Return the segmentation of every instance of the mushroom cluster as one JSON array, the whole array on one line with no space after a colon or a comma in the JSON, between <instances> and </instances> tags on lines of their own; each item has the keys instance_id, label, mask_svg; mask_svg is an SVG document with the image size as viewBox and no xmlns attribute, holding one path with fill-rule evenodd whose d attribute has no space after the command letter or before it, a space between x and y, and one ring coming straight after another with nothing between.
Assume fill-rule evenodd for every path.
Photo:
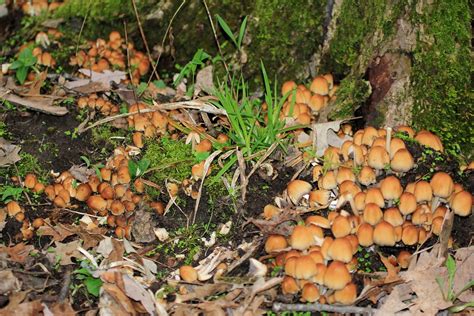
<instances>
[{"instance_id":1,"label":"mushroom cluster","mask_svg":"<svg viewBox=\"0 0 474 316\"><path fill-rule=\"evenodd\" d=\"M311 302L351 304L358 295L350 274L357 270L357 260L353 257L359 247L384 246L412 246L425 243L431 236L440 234L449 208L458 216L469 216L472 211L472 194L467 191L446 172L438 171L427 181L420 178L403 186L400 180L414 167L416 162L402 139L392 137L392 129L377 129L370 126L355 133L353 139L343 143L341 148L329 147L320 161L312 170L312 182L296 179L288 184L286 192L289 202L308 211L330 208L326 217L322 213L306 217L304 225L296 225L289 236L275 234L268 237L265 244L265 251L276 256L275 265L284 266L285 276L282 285L283 294L298 294L301 290L301 301ZM437 136L427 131L422 131L416 134L411 128L403 126L396 129L407 133L424 145L440 151L444 148ZM280 210L275 206L267 205L262 214L267 220L279 215ZM394 263L406 269L411 254L404 250Z\"/></svg>"},{"instance_id":2,"label":"mushroom cluster","mask_svg":"<svg viewBox=\"0 0 474 316\"><path fill-rule=\"evenodd\" d=\"M128 110L129 113L138 113L127 117L127 119L129 128L135 131L132 136L133 143L136 147L141 148L144 146L144 142L143 138L152 138L156 136L161 135L173 129L168 123L168 113L158 111L148 112L144 111L150 108L149 106L144 103L137 103L130 106ZM145 113L140 113L142 110Z\"/></svg>"},{"instance_id":3,"label":"mushroom cluster","mask_svg":"<svg viewBox=\"0 0 474 316\"><path fill-rule=\"evenodd\" d=\"M293 81L288 81L284 82L281 88L281 92L283 96L288 96L287 100L283 106L281 114L281 118L292 118L299 124L307 124L311 123L313 117L317 116L320 112L323 109L327 106L328 102L334 100L338 85L334 84L333 76L330 74L326 74L315 77L309 85L309 89L304 85L300 84L300 85Z\"/></svg>"},{"instance_id":4,"label":"mushroom cluster","mask_svg":"<svg viewBox=\"0 0 474 316\"><path fill-rule=\"evenodd\" d=\"M76 55L70 58L70 65L75 66L84 67L96 72L102 72L106 70L116 69L123 70L129 67L131 74L131 82L135 84L139 83L140 77L148 73L150 67L150 63L147 56L143 53L135 49L133 43L129 42L127 44L118 31L112 31L109 35L109 41L100 38L95 41L89 42L89 48L87 51L83 50L79 50Z\"/></svg>"},{"instance_id":5,"label":"mushroom cluster","mask_svg":"<svg viewBox=\"0 0 474 316\"><path fill-rule=\"evenodd\" d=\"M32 0L30 1L16 1L18 5L21 5L21 8L23 12L24 13L31 16L37 16L41 14L45 11L53 12L55 10L63 4L62 2L52 1L54 2L49 3L48 0Z\"/></svg>"},{"instance_id":6,"label":"mushroom cluster","mask_svg":"<svg viewBox=\"0 0 474 316\"><path fill-rule=\"evenodd\" d=\"M98 111L102 114L107 116L108 115L113 115L118 114L120 110L118 106L94 93L86 97L80 97L77 101L77 105L79 109L88 108L92 110L94 109Z\"/></svg>"}]
</instances>

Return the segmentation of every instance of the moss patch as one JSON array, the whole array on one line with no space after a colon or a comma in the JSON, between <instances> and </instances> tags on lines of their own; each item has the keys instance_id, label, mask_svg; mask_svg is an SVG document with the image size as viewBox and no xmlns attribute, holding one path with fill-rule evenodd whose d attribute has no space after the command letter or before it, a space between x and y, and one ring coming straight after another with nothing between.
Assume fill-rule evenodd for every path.
<instances>
[{"instance_id":1,"label":"moss patch","mask_svg":"<svg viewBox=\"0 0 474 316\"><path fill-rule=\"evenodd\" d=\"M462 151L468 158L473 156L474 136L472 126L474 118L474 98L470 92L471 60L470 54L471 22L470 9L468 1L449 2L438 0L431 5L423 8L422 13L415 13L413 19L424 27L418 36L418 45L414 54L413 81L415 104L413 111L414 123L415 127L431 130L440 136L448 152L456 154Z\"/></svg>"}]
</instances>

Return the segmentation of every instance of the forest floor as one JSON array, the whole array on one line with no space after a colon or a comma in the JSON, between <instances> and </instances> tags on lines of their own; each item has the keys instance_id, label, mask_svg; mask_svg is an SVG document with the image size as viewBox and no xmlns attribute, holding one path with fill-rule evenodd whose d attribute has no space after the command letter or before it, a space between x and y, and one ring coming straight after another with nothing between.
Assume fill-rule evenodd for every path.
<instances>
[{"instance_id":1,"label":"forest floor","mask_svg":"<svg viewBox=\"0 0 474 316\"><path fill-rule=\"evenodd\" d=\"M212 57L198 51L193 60L175 73L155 74L152 66L156 59L137 49L120 30L105 39L72 37L58 21L48 20L36 25L31 18L0 17L0 39L9 38L0 44L0 276L0 315L118 315L217 314L250 315L265 314L358 313L386 315L401 312L434 314L443 311L472 313L474 268L472 197L474 189L474 165L443 153L441 141L432 146L410 127L383 129L368 128L360 119L335 122L318 122L319 113L336 98L337 81L327 74L301 84L291 83L273 87L263 67L263 92L250 95L244 82L232 81L218 87L212 76ZM404 150L414 163L406 171L396 170L394 158L399 150ZM384 190L384 179L395 179L401 190L395 198ZM412 210L402 213L402 194L417 199ZM381 218L371 219L367 205L377 203ZM349 256L330 247L334 243L349 245ZM449 192L438 197L437 174ZM383 151L381 165L371 159L376 147ZM371 241L364 247L362 228L369 227ZM429 189L426 198L419 197L416 191L424 185ZM369 184L362 177L364 170L374 175ZM370 191L377 191L371 203L367 199ZM347 280L339 281L338 276L347 274ZM380 235L383 224L390 229ZM361 207L356 196L364 196Z\"/></svg>"}]
</instances>

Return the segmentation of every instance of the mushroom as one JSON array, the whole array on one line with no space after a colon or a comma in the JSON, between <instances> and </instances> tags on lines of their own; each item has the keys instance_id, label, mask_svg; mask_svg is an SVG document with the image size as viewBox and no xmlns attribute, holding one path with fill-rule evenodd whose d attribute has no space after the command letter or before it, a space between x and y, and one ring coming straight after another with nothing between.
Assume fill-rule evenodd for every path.
<instances>
[{"instance_id":1,"label":"mushroom","mask_svg":"<svg viewBox=\"0 0 474 316\"><path fill-rule=\"evenodd\" d=\"M431 148L437 151L439 151L443 152L443 145L439 137L432 133L428 131L424 130L422 130L415 136L415 140L419 142L419 143L423 145Z\"/></svg>"},{"instance_id":2,"label":"mushroom","mask_svg":"<svg viewBox=\"0 0 474 316\"><path fill-rule=\"evenodd\" d=\"M357 288L355 284L353 283L348 283L344 288L340 290L336 290L334 293L335 302L345 305L350 305L354 303L357 297Z\"/></svg>"},{"instance_id":3,"label":"mushroom","mask_svg":"<svg viewBox=\"0 0 474 316\"><path fill-rule=\"evenodd\" d=\"M307 255L303 255L301 256L296 258L295 265L295 278L308 280L314 276L317 272L316 268L316 264L311 257L312 256Z\"/></svg>"},{"instance_id":4,"label":"mushroom","mask_svg":"<svg viewBox=\"0 0 474 316\"><path fill-rule=\"evenodd\" d=\"M347 180L353 182L357 181L356 180L356 178L351 168L340 166L337 171L336 180L337 184L340 184Z\"/></svg>"},{"instance_id":5,"label":"mushroom","mask_svg":"<svg viewBox=\"0 0 474 316\"><path fill-rule=\"evenodd\" d=\"M318 288L314 284L310 283L306 283L303 287L302 291L302 295L301 299L303 302L307 302L312 303L318 300L320 296L320 294Z\"/></svg>"},{"instance_id":6,"label":"mushroom","mask_svg":"<svg viewBox=\"0 0 474 316\"><path fill-rule=\"evenodd\" d=\"M446 199L452 194L454 187L454 183L451 177L448 173L444 172L436 172L433 176L430 182L431 188L432 188L434 197L431 204L433 212L438 206L440 198Z\"/></svg>"},{"instance_id":7,"label":"mushroom","mask_svg":"<svg viewBox=\"0 0 474 316\"><path fill-rule=\"evenodd\" d=\"M383 208L385 205L385 201L381 191L379 188L372 187L367 189L365 197L365 203L373 203L377 204L380 208Z\"/></svg>"},{"instance_id":8,"label":"mushroom","mask_svg":"<svg viewBox=\"0 0 474 316\"><path fill-rule=\"evenodd\" d=\"M362 223L358 228L357 233L357 237L360 245L364 247L368 247L372 245L373 243L373 228L370 224L366 223Z\"/></svg>"},{"instance_id":9,"label":"mushroom","mask_svg":"<svg viewBox=\"0 0 474 316\"><path fill-rule=\"evenodd\" d=\"M319 206L328 205L331 195L331 191L322 189L320 190L314 190L309 193L309 202L310 206Z\"/></svg>"},{"instance_id":10,"label":"mushroom","mask_svg":"<svg viewBox=\"0 0 474 316\"><path fill-rule=\"evenodd\" d=\"M403 224L404 220L398 208L396 207L391 207L393 208L386 209L383 216L384 220L389 223L393 226L396 227L396 226L400 226Z\"/></svg>"},{"instance_id":11,"label":"mushroom","mask_svg":"<svg viewBox=\"0 0 474 316\"><path fill-rule=\"evenodd\" d=\"M289 294L294 294L298 293L299 289L299 287L296 281L293 277L289 276L285 276L282 281L281 287L284 295Z\"/></svg>"},{"instance_id":12,"label":"mushroom","mask_svg":"<svg viewBox=\"0 0 474 316\"><path fill-rule=\"evenodd\" d=\"M401 172L399 173L408 172L414 165L414 160L412 156L408 150L406 149L398 149L400 150L396 151L391 160L391 169L395 171L396 172Z\"/></svg>"},{"instance_id":13,"label":"mushroom","mask_svg":"<svg viewBox=\"0 0 474 316\"><path fill-rule=\"evenodd\" d=\"M403 189L398 178L394 176L389 176L382 180L380 184L380 188L383 196L385 200L387 200L391 201L397 199L402 195ZM389 203L389 206L391 206L391 203Z\"/></svg>"},{"instance_id":14,"label":"mushroom","mask_svg":"<svg viewBox=\"0 0 474 316\"><path fill-rule=\"evenodd\" d=\"M371 148L368 153L367 162L368 166L369 166L377 170L381 170L385 168L390 162L389 154L387 152L384 147L380 146L374 146L376 147L371 147Z\"/></svg>"},{"instance_id":15,"label":"mushroom","mask_svg":"<svg viewBox=\"0 0 474 316\"><path fill-rule=\"evenodd\" d=\"M316 76L311 83L310 88L311 92L317 94L324 95L322 96L328 95L329 91L329 84L325 77L321 76Z\"/></svg>"},{"instance_id":16,"label":"mushroom","mask_svg":"<svg viewBox=\"0 0 474 316\"><path fill-rule=\"evenodd\" d=\"M344 216L338 215L334 220L332 224L331 230L334 236L334 237L338 238L346 236L350 234L352 229L351 224L348 218Z\"/></svg>"},{"instance_id":17,"label":"mushroom","mask_svg":"<svg viewBox=\"0 0 474 316\"><path fill-rule=\"evenodd\" d=\"M310 192L312 188L311 184L305 181L301 180L293 180L288 184L287 188L287 192L288 196L293 204L297 205L304 195L308 194Z\"/></svg>"},{"instance_id":18,"label":"mushroom","mask_svg":"<svg viewBox=\"0 0 474 316\"><path fill-rule=\"evenodd\" d=\"M315 241L310 229L305 226L299 225L294 227L294 229L290 237L289 243L290 245L293 249L302 250L308 249L311 246L315 244Z\"/></svg>"},{"instance_id":19,"label":"mushroom","mask_svg":"<svg viewBox=\"0 0 474 316\"><path fill-rule=\"evenodd\" d=\"M373 235L374 243L381 246L394 246L396 242L394 227L386 221L382 220L375 226Z\"/></svg>"},{"instance_id":20,"label":"mushroom","mask_svg":"<svg viewBox=\"0 0 474 316\"><path fill-rule=\"evenodd\" d=\"M36 175L32 174L33 173L29 173L27 174L26 174L24 182L25 187L29 189L33 189L37 183L37 179Z\"/></svg>"},{"instance_id":21,"label":"mushroom","mask_svg":"<svg viewBox=\"0 0 474 316\"><path fill-rule=\"evenodd\" d=\"M361 143L363 145L367 145L365 146L371 147L374 141L379 135L377 129L371 126L367 126L363 131L363 133Z\"/></svg>"},{"instance_id":22,"label":"mushroom","mask_svg":"<svg viewBox=\"0 0 474 316\"><path fill-rule=\"evenodd\" d=\"M412 255L407 251L405 250L401 250L397 257L397 261L399 266L404 269L408 268L409 264L411 260Z\"/></svg>"},{"instance_id":23,"label":"mushroom","mask_svg":"<svg viewBox=\"0 0 474 316\"><path fill-rule=\"evenodd\" d=\"M405 216L410 214L414 212L416 210L417 204L416 198L414 194L407 192L403 192L399 199L399 209L401 213Z\"/></svg>"},{"instance_id":24,"label":"mushroom","mask_svg":"<svg viewBox=\"0 0 474 316\"><path fill-rule=\"evenodd\" d=\"M410 224L404 227L403 226L402 237L402 242L406 245L410 246L415 245L418 241L418 230L416 226Z\"/></svg>"},{"instance_id":25,"label":"mushroom","mask_svg":"<svg viewBox=\"0 0 474 316\"><path fill-rule=\"evenodd\" d=\"M363 185L368 186L376 182L376 174L374 170L370 167L368 166L364 166L360 171L358 175L358 182L362 184Z\"/></svg>"},{"instance_id":26,"label":"mushroom","mask_svg":"<svg viewBox=\"0 0 474 316\"><path fill-rule=\"evenodd\" d=\"M335 290L341 290L351 281L351 277L349 272L345 264L341 262L337 261L332 261L327 268L324 275L324 285L329 288Z\"/></svg>"},{"instance_id":27,"label":"mushroom","mask_svg":"<svg viewBox=\"0 0 474 316\"><path fill-rule=\"evenodd\" d=\"M197 273L196 269L191 266L187 265L186 265L179 267L179 273L181 278L186 282L193 282L197 281L198 277L198 273Z\"/></svg>"},{"instance_id":28,"label":"mushroom","mask_svg":"<svg viewBox=\"0 0 474 316\"><path fill-rule=\"evenodd\" d=\"M469 216L472 212L472 203L473 201L471 193L470 193L466 191L461 191L457 193L456 193L451 201L450 206L453 210L456 215L463 216Z\"/></svg>"},{"instance_id":29,"label":"mushroom","mask_svg":"<svg viewBox=\"0 0 474 316\"><path fill-rule=\"evenodd\" d=\"M318 186L320 189L331 190L337 188L337 184L336 177L334 171L331 170L331 171L326 172L326 174L322 175L318 181Z\"/></svg>"},{"instance_id":30,"label":"mushroom","mask_svg":"<svg viewBox=\"0 0 474 316\"><path fill-rule=\"evenodd\" d=\"M383 217L383 213L379 206L377 204L373 203L366 203L363 214L363 221L371 225L376 225Z\"/></svg>"},{"instance_id":31,"label":"mushroom","mask_svg":"<svg viewBox=\"0 0 474 316\"><path fill-rule=\"evenodd\" d=\"M342 262L347 263L351 261L352 259L353 250L352 245L348 239L346 238L336 238L331 244L329 247L328 252L328 256L333 260L341 261Z\"/></svg>"}]
</instances>

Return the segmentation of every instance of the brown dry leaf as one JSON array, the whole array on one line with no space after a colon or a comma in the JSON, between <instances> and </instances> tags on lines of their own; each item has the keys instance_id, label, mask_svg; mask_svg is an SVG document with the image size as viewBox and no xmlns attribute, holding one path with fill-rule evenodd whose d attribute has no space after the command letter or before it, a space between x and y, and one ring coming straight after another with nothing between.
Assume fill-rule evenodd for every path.
<instances>
[{"instance_id":1,"label":"brown dry leaf","mask_svg":"<svg viewBox=\"0 0 474 316\"><path fill-rule=\"evenodd\" d=\"M6 221L7 213L5 208L0 208L0 232L2 231L6 224Z\"/></svg>"},{"instance_id":2,"label":"brown dry leaf","mask_svg":"<svg viewBox=\"0 0 474 316\"><path fill-rule=\"evenodd\" d=\"M316 149L316 156L322 156L327 147L331 145L339 148L342 144L336 143L336 138L337 138L339 142L342 140L337 137L338 136L334 137L335 132L339 131L341 125L344 121L340 119L339 121L335 121L323 123L316 123L312 125L313 137L313 144Z\"/></svg>"},{"instance_id":3,"label":"brown dry leaf","mask_svg":"<svg viewBox=\"0 0 474 316\"><path fill-rule=\"evenodd\" d=\"M95 174L95 170L88 168L84 166L73 165L69 170L73 177L79 181L79 182L84 183L88 182L90 180L88 180L90 176Z\"/></svg>"},{"instance_id":4,"label":"brown dry leaf","mask_svg":"<svg viewBox=\"0 0 474 316\"><path fill-rule=\"evenodd\" d=\"M471 247L461 248L456 250L455 259L457 268L454 280L454 292L457 293L462 290L465 285L474 279L474 246L469 246ZM474 301L474 291L471 289L463 292L458 298L462 302L466 303Z\"/></svg>"},{"instance_id":5,"label":"brown dry leaf","mask_svg":"<svg viewBox=\"0 0 474 316\"><path fill-rule=\"evenodd\" d=\"M12 247L7 247L1 246L0 249L0 253L7 253L12 261L19 263L24 263L29 254L35 248L31 245L27 245L24 243L18 243L18 244Z\"/></svg>"},{"instance_id":6,"label":"brown dry leaf","mask_svg":"<svg viewBox=\"0 0 474 316\"><path fill-rule=\"evenodd\" d=\"M400 268L398 268L391 264L389 260L380 253L379 254L380 258L387 270L387 274L384 280L384 284L386 284L398 281L400 278L398 274L400 270Z\"/></svg>"},{"instance_id":7,"label":"brown dry leaf","mask_svg":"<svg viewBox=\"0 0 474 316\"><path fill-rule=\"evenodd\" d=\"M22 148L20 146L14 145L4 139L0 137L0 167L3 167L8 166L12 164L21 160L21 157L19 156L19 152Z\"/></svg>"},{"instance_id":8,"label":"brown dry leaf","mask_svg":"<svg viewBox=\"0 0 474 316\"><path fill-rule=\"evenodd\" d=\"M36 75L34 80L27 94L28 95L33 96L37 96L41 95L41 94L40 90L47 76L47 74L45 71Z\"/></svg>"},{"instance_id":9,"label":"brown dry leaf","mask_svg":"<svg viewBox=\"0 0 474 316\"><path fill-rule=\"evenodd\" d=\"M47 255L52 263L56 263L56 258L59 257L60 259L60 265L64 265L75 264L70 260L73 258L83 258L82 254L77 250L81 245L81 240L76 240L66 244L59 242L55 242L56 247L51 250L51 253L48 253Z\"/></svg>"},{"instance_id":10,"label":"brown dry leaf","mask_svg":"<svg viewBox=\"0 0 474 316\"><path fill-rule=\"evenodd\" d=\"M411 287L407 284L401 284L396 286L395 286L390 294L386 299L380 308L376 310L375 316L394 315L394 314L410 307L412 305L404 303L411 298Z\"/></svg>"},{"instance_id":11,"label":"brown dry leaf","mask_svg":"<svg viewBox=\"0 0 474 316\"><path fill-rule=\"evenodd\" d=\"M9 316L13 315L30 316L35 316L40 315L43 310L43 307L39 299L34 301L21 303L26 297L27 292L16 292L9 296L9 304L4 308L0 310L0 316Z\"/></svg>"},{"instance_id":12,"label":"brown dry leaf","mask_svg":"<svg viewBox=\"0 0 474 316\"><path fill-rule=\"evenodd\" d=\"M60 302L54 303L48 310L45 306L44 315L47 316L74 316L77 314L74 310L69 302L70 301L62 301L64 302Z\"/></svg>"},{"instance_id":13,"label":"brown dry leaf","mask_svg":"<svg viewBox=\"0 0 474 316\"><path fill-rule=\"evenodd\" d=\"M75 233L69 230L68 228L61 224L59 224L53 227L50 225L45 225L38 228L37 233L38 235L45 236L50 236L52 237L54 241L58 241L58 242L62 241L66 238L75 234Z\"/></svg>"},{"instance_id":14,"label":"brown dry leaf","mask_svg":"<svg viewBox=\"0 0 474 316\"><path fill-rule=\"evenodd\" d=\"M197 72L196 79L194 95L196 96L202 91L210 95L215 92L215 86L213 82L213 66L209 65Z\"/></svg>"},{"instance_id":15,"label":"brown dry leaf","mask_svg":"<svg viewBox=\"0 0 474 316\"><path fill-rule=\"evenodd\" d=\"M74 81L70 81L65 84L65 87L81 93L85 93L87 94L96 92L107 91L111 89L111 85L110 82L120 83L120 81L126 79L126 73L122 71L112 71L106 70L101 73L95 72L88 69L80 69L79 72L91 78L89 79L81 79Z\"/></svg>"},{"instance_id":16,"label":"brown dry leaf","mask_svg":"<svg viewBox=\"0 0 474 316\"><path fill-rule=\"evenodd\" d=\"M67 108L58 106L54 106L52 105L55 98L50 96L40 97L34 97L24 98L19 96L12 93L8 89L0 87L0 100L3 99L13 103L19 105L23 106L29 109L52 115L61 116L66 115L68 112Z\"/></svg>"},{"instance_id":17,"label":"brown dry leaf","mask_svg":"<svg viewBox=\"0 0 474 316\"><path fill-rule=\"evenodd\" d=\"M219 292L224 292L230 289L233 286L230 284L217 283L213 284L207 284L200 286L191 286L192 290L190 290L188 294L182 295L177 295L176 302L179 303L185 302L196 299L204 299L204 298Z\"/></svg>"},{"instance_id":18,"label":"brown dry leaf","mask_svg":"<svg viewBox=\"0 0 474 316\"><path fill-rule=\"evenodd\" d=\"M4 271L0 271L0 295L4 295L13 292L20 290L21 286L20 282L15 276L11 270L2 270Z\"/></svg>"},{"instance_id":19,"label":"brown dry leaf","mask_svg":"<svg viewBox=\"0 0 474 316\"><path fill-rule=\"evenodd\" d=\"M104 237L103 236L107 231L106 227L99 227L92 225L90 226L94 228L87 227L89 226L85 223L81 222L79 226L75 225L65 225L63 226L78 235L83 242L82 247L86 250L97 246Z\"/></svg>"},{"instance_id":20,"label":"brown dry leaf","mask_svg":"<svg viewBox=\"0 0 474 316\"><path fill-rule=\"evenodd\" d=\"M153 295L144 287L134 279L128 275L124 273L123 278L125 293L128 297L132 298L133 300L141 302L141 303L148 313L152 315L155 314L155 307Z\"/></svg>"},{"instance_id":21,"label":"brown dry leaf","mask_svg":"<svg viewBox=\"0 0 474 316\"><path fill-rule=\"evenodd\" d=\"M131 301L122 291L117 285L108 283L104 283L102 286L103 291L100 298L100 302L101 302L99 306L103 306L102 301L104 296L104 300L108 300L113 299L111 300L116 301L112 304L107 304L107 306L115 311L112 315L130 315L128 314L136 315L136 312ZM108 294L109 298L104 294ZM118 312L118 314L115 313Z\"/></svg>"}]
</instances>

